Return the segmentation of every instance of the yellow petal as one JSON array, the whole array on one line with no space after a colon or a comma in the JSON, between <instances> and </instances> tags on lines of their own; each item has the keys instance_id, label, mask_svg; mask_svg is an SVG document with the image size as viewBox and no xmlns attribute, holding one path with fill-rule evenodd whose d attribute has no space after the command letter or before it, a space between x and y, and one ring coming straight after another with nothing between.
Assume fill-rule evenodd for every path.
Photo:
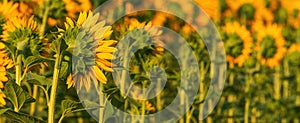
<instances>
[{"instance_id":1,"label":"yellow petal","mask_svg":"<svg viewBox=\"0 0 300 123\"><path fill-rule=\"evenodd\" d=\"M112 54L108 53L98 53L96 54L97 58L104 59L111 59L109 60L114 59L114 56Z\"/></svg>"},{"instance_id":2,"label":"yellow petal","mask_svg":"<svg viewBox=\"0 0 300 123\"><path fill-rule=\"evenodd\" d=\"M105 71L112 72L113 72L113 69L109 67L98 61L96 61L96 62L98 66L99 67L105 70Z\"/></svg>"},{"instance_id":3,"label":"yellow petal","mask_svg":"<svg viewBox=\"0 0 300 123\"><path fill-rule=\"evenodd\" d=\"M111 46L117 43L117 41L113 40L105 40L107 41L102 41L100 42L101 46L106 47Z\"/></svg>"},{"instance_id":4,"label":"yellow petal","mask_svg":"<svg viewBox=\"0 0 300 123\"><path fill-rule=\"evenodd\" d=\"M111 53L116 51L117 49L113 47L107 47L99 46L98 48L97 46L96 52L101 53L99 52L106 53Z\"/></svg>"},{"instance_id":5,"label":"yellow petal","mask_svg":"<svg viewBox=\"0 0 300 123\"><path fill-rule=\"evenodd\" d=\"M74 27L74 22L70 19L72 18L67 17L66 20L69 26Z\"/></svg>"},{"instance_id":6,"label":"yellow petal","mask_svg":"<svg viewBox=\"0 0 300 123\"><path fill-rule=\"evenodd\" d=\"M94 71L97 79L101 82L106 84L107 80L107 79L103 73L97 66L93 66Z\"/></svg>"},{"instance_id":7,"label":"yellow petal","mask_svg":"<svg viewBox=\"0 0 300 123\"><path fill-rule=\"evenodd\" d=\"M8 81L8 78L6 76L2 76L0 79L0 81L4 82Z\"/></svg>"},{"instance_id":8,"label":"yellow petal","mask_svg":"<svg viewBox=\"0 0 300 123\"><path fill-rule=\"evenodd\" d=\"M82 23L83 24L87 17L87 12L82 12L82 14L81 12L77 21L77 26L80 27L81 27Z\"/></svg>"}]
</instances>

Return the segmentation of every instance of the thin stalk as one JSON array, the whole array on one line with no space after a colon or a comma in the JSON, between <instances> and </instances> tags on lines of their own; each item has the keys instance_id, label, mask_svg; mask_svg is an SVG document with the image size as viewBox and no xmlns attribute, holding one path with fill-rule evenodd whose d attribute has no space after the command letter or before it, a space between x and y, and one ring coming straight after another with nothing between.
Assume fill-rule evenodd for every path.
<instances>
[{"instance_id":1,"label":"thin stalk","mask_svg":"<svg viewBox=\"0 0 300 123\"><path fill-rule=\"evenodd\" d=\"M180 104L181 106L184 105L185 100L184 95L184 91L180 89L177 89L180 91L178 92L180 95ZM181 119L180 117L179 123L184 123L184 121L183 116ZM182 112L184 112L183 110Z\"/></svg>"},{"instance_id":2,"label":"thin stalk","mask_svg":"<svg viewBox=\"0 0 300 123\"><path fill-rule=\"evenodd\" d=\"M228 111L228 115L229 117L227 121L229 123L233 123L234 121L232 117L233 117L234 110L235 109L231 106L229 110ZM230 72L229 79L229 86L233 86L234 84L234 78L235 76L233 72L231 74ZM234 95L230 94L228 97L228 102L231 103L235 101L236 100ZM232 68L233 68L233 66L229 66Z\"/></svg>"},{"instance_id":3,"label":"thin stalk","mask_svg":"<svg viewBox=\"0 0 300 123\"><path fill-rule=\"evenodd\" d=\"M250 84L251 80L251 76L252 74L248 72L247 75L246 79L245 94L246 94L245 105L244 119L244 123L248 123L249 119L248 121L249 113L250 101L249 96Z\"/></svg>"},{"instance_id":4,"label":"thin stalk","mask_svg":"<svg viewBox=\"0 0 300 123\"><path fill-rule=\"evenodd\" d=\"M35 112L36 106L36 102L32 103L31 102L30 109L30 115L33 116ZM38 91L38 87L39 86L35 85L34 84L32 97L35 99L37 98Z\"/></svg>"},{"instance_id":5,"label":"thin stalk","mask_svg":"<svg viewBox=\"0 0 300 123\"><path fill-rule=\"evenodd\" d=\"M281 88L280 73L280 66L279 66L275 68L276 72L275 70L275 74L274 78L275 76L274 80L275 78L274 83L274 98L275 100L279 100L281 96L280 91L281 93Z\"/></svg>"},{"instance_id":6,"label":"thin stalk","mask_svg":"<svg viewBox=\"0 0 300 123\"><path fill-rule=\"evenodd\" d=\"M47 1L44 6L45 8L46 6L45 11L43 15L41 28L40 26L40 36L43 36L45 31L46 26L48 18L48 14L50 10L50 8L48 4L50 3Z\"/></svg>"},{"instance_id":7,"label":"thin stalk","mask_svg":"<svg viewBox=\"0 0 300 123\"><path fill-rule=\"evenodd\" d=\"M21 76L22 68L21 70L22 66L22 62L21 64L22 60L22 55L18 55L17 57L16 66L16 82L20 87L21 83Z\"/></svg>"},{"instance_id":8,"label":"thin stalk","mask_svg":"<svg viewBox=\"0 0 300 123\"><path fill-rule=\"evenodd\" d=\"M54 123L55 119L54 115L55 109L56 94L57 90L59 75L60 71L60 67L62 59L62 57L60 53L58 53L56 58L53 77L52 84L52 86L50 96L50 100L48 112L48 123Z\"/></svg>"},{"instance_id":9,"label":"thin stalk","mask_svg":"<svg viewBox=\"0 0 300 123\"><path fill-rule=\"evenodd\" d=\"M144 123L145 121L146 105L146 100L143 100L142 103L141 114L141 118L140 123Z\"/></svg>"},{"instance_id":10,"label":"thin stalk","mask_svg":"<svg viewBox=\"0 0 300 123\"><path fill-rule=\"evenodd\" d=\"M122 70L121 74L121 78L119 82L120 82L120 93L122 97L124 97L125 104L124 105L124 112L126 112L128 104L127 100L127 96L125 90L125 83L127 82L125 82L127 78L126 77L126 72L128 68L128 60L129 62L128 57L129 59L128 54L129 50L130 52L128 45L129 44L126 44L127 46L124 52L125 54L124 58L123 56L124 63L123 61L123 66L125 70ZM127 122L126 121L127 116L126 113L123 113L122 118L123 116L123 122ZM122 92L123 90L123 94Z\"/></svg>"},{"instance_id":11,"label":"thin stalk","mask_svg":"<svg viewBox=\"0 0 300 123\"><path fill-rule=\"evenodd\" d=\"M298 69L296 71L296 80L297 84L296 93L300 93L300 73ZM300 96L298 95L297 94L295 102L295 106L300 106ZM300 121L300 119L299 118L295 118L294 121L294 123L299 123Z\"/></svg>"},{"instance_id":12,"label":"thin stalk","mask_svg":"<svg viewBox=\"0 0 300 123\"><path fill-rule=\"evenodd\" d=\"M284 88L283 92L283 96L284 98L288 98L289 94L289 81L288 80L284 80L283 85L283 90ZM284 73L285 77L289 77L290 76L290 72L289 67L288 60L285 59L284 62Z\"/></svg>"},{"instance_id":13,"label":"thin stalk","mask_svg":"<svg viewBox=\"0 0 300 123\"><path fill-rule=\"evenodd\" d=\"M162 110L163 104L161 98L161 94L158 94L161 88L160 89L161 84L161 80L159 77L157 80L158 84L157 82L158 86L157 87L157 92L155 92L159 95L156 96L156 104L157 106L156 105L157 111L158 111ZM160 121L161 117L159 115L158 118L159 119L154 119L154 121L155 123L155 120L158 121Z\"/></svg>"},{"instance_id":14,"label":"thin stalk","mask_svg":"<svg viewBox=\"0 0 300 123\"><path fill-rule=\"evenodd\" d=\"M104 111L105 103L105 99L104 95L102 91L104 90L104 87L103 83L100 82L99 98L100 107L99 110L99 123L104 123Z\"/></svg>"}]
</instances>

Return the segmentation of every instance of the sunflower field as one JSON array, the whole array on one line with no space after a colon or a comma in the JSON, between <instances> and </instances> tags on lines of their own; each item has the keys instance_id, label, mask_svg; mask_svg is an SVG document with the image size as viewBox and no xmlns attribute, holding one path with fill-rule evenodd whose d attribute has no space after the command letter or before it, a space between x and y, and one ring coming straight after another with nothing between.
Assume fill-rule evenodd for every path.
<instances>
[{"instance_id":1,"label":"sunflower field","mask_svg":"<svg viewBox=\"0 0 300 123\"><path fill-rule=\"evenodd\" d=\"M216 122L237 123L241 122L250 123L280 122L285 123L300 123L300 0L185 0L142 0L0 0L0 123L12 122L29 123L41 122L56 123L84 123L88 122L109 123L121 122L128 123L150 123L154 122L171 123L175 122L184 123L212 123ZM165 9L171 11L159 11L155 8Z\"/></svg>"}]
</instances>

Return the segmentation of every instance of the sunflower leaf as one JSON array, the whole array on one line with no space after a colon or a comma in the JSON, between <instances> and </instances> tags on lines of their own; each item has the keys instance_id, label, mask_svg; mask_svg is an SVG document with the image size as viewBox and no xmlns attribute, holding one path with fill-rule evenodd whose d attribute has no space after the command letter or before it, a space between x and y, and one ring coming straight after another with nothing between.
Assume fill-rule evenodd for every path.
<instances>
[{"instance_id":1,"label":"sunflower leaf","mask_svg":"<svg viewBox=\"0 0 300 123\"><path fill-rule=\"evenodd\" d=\"M26 103L30 103L35 102L35 99L28 94L28 93L15 83L11 81L9 81L6 85L6 86L3 92L4 92L7 97L7 99L11 101L11 102L14 106L16 109L20 110L22 106Z\"/></svg>"},{"instance_id":2,"label":"sunflower leaf","mask_svg":"<svg viewBox=\"0 0 300 123\"><path fill-rule=\"evenodd\" d=\"M7 110L6 109L0 109L2 110L6 110L2 115L3 116L8 118L6 119L12 122L30 123L44 123L46 122L40 119L29 115L24 113L18 112L13 111L10 109Z\"/></svg>"}]
</instances>

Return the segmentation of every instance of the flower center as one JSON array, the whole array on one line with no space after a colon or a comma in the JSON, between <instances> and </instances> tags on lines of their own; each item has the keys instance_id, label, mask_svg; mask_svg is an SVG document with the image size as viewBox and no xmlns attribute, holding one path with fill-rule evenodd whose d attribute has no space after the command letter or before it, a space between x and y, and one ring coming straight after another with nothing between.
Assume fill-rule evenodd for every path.
<instances>
[{"instance_id":1,"label":"flower center","mask_svg":"<svg viewBox=\"0 0 300 123\"><path fill-rule=\"evenodd\" d=\"M260 44L262 48L261 50L262 54L262 56L266 58L270 58L274 56L276 52L276 48L277 50L275 43L275 39L271 36L267 35L269 36L265 36L262 40L261 44Z\"/></svg>"},{"instance_id":2,"label":"flower center","mask_svg":"<svg viewBox=\"0 0 300 123\"><path fill-rule=\"evenodd\" d=\"M226 41L228 41L225 46L226 49L228 53L234 57L235 57L239 56L242 52L243 46L243 42L241 38L236 34L229 34L228 36L228 40Z\"/></svg>"},{"instance_id":3,"label":"flower center","mask_svg":"<svg viewBox=\"0 0 300 123\"><path fill-rule=\"evenodd\" d=\"M254 6L248 3L245 3L247 4L244 4L239 8L238 12L238 16L241 18L247 18L245 19L250 20L254 19L254 15L256 10L255 10Z\"/></svg>"}]
</instances>

